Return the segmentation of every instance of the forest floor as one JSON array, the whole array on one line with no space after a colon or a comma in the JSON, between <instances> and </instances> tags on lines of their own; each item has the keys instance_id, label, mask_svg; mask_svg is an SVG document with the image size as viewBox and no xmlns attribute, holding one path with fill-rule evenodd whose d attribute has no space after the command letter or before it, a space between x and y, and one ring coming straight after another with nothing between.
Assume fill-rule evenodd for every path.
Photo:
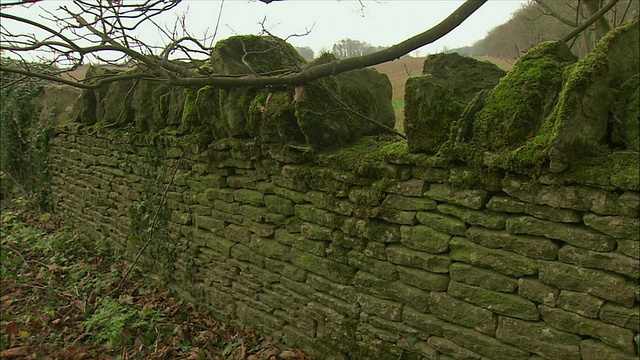
<instances>
[{"instance_id":1,"label":"forest floor","mask_svg":"<svg viewBox=\"0 0 640 360\"><path fill-rule=\"evenodd\" d=\"M176 299L172 295L151 286L134 270L129 277L122 280L130 265L116 255L103 243L95 242L65 226L58 215L24 210L24 203L15 202L1 210L0 309L2 313L0 337L0 359L59 359L70 360L87 359L110 360L141 359L181 359L312 360L299 349L282 350L250 329L217 321L210 314L190 303Z\"/></svg>"}]
</instances>

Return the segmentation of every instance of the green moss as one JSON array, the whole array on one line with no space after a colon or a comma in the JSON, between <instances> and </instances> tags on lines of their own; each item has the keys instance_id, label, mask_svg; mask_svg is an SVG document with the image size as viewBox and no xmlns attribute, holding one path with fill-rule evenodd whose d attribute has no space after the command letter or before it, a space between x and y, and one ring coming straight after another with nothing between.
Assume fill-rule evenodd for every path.
<instances>
[{"instance_id":1,"label":"green moss","mask_svg":"<svg viewBox=\"0 0 640 360\"><path fill-rule=\"evenodd\" d=\"M407 80L405 94L405 118L404 129L408 137L408 145L411 152L422 151L437 152L440 146L447 141L451 124L458 119L465 106L459 98L455 96L453 90L440 84L430 76L411 77Z\"/></svg>"},{"instance_id":2,"label":"green moss","mask_svg":"<svg viewBox=\"0 0 640 360\"><path fill-rule=\"evenodd\" d=\"M472 140L488 150L495 151L512 150L519 147L530 138L537 134L540 126L546 116L551 112L562 82L562 73L567 64L575 62L575 58L563 42L548 42L539 45L530 51L517 62L512 70L503 78L490 94L483 109L475 116Z\"/></svg>"},{"instance_id":3,"label":"green moss","mask_svg":"<svg viewBox=\"0 0 640 360\"><path fill-rule=\"evenodd\" d=\"M295 48L281 39L272 36L238 35L224 40L218 41L212 53L211 62L204 67L201 71L210 71L214 73L227 74L248 74L252 73L263 74L281 70L292 70L297 69L307 62L298 54Z\"/></svg>"},{"instance_id":4,"label":"green moss","mask_svg":"<svg viewBox=\"0 0 640 360\"><path fill-rule=\"evenodd\" d=\"M191 88L185 88L184 91L184 105L182 115L181 124L181 128L184 132L188 132L192 127L198 124L199 120L198 115L198 111L196 103L197 93L197 89Z\"/></svg>"},{"instance_id":5,"label":"green moss","mask_svg":"<svg viewBox=\"0 0 640 360\"><path fill-rule=\"evenodd\" d=\"M607 187L618 188L625 190L632 190L636 191L640 190L640 159L637 153L631 152L615 152L608 156L594 157L589 157L581 159L575 162L569 170L560 177L564 182L571 183L587 184Z\"/></svg>"},{"instance_id":6,"label":"green moss","mask_svg":"<svg viewBox=\"0 0 640 360\"><path fill-rule=\"evenodd\" d=\"M260 91L252 101L250 106L249 115L249 121L248 125L252 135L258 136L263 140L269 142L283 141L290 142L304 142L305 138L299 128L293 103L294 94L292 89L275 91L274 89L265 89Z\"/></svg>"}]
</instances>

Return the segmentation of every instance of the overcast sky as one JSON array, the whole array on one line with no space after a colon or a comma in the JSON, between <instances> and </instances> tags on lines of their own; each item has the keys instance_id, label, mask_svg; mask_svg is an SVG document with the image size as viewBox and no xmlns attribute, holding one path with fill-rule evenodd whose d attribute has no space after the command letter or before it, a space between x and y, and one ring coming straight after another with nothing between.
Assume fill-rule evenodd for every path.
<instances>
[{"instance_id":1,"label":"overcast sky","mask_svg":"<svg viewBox=\"0 0 640 360\"><path fill-rule=\"evenodd\" d=\"M266 4L244 0L225 0L218 35L219 39L226 38L235 32L239 34L254 34L260 31L261 27L259 23L266 17L267 27L273 34L284 38L292 34L301 34L311 29L311 34L304 37L291 38L289 42L296 46L309 46L317 53L323 49L330 51L334 43L346 38L364 41L376 46L389 46L424 31L440 22L464 2L463 1L445 0L362 0L363 8L358 0L288 0ZM420 50L421 56L441 51L445 48L454 48L470 45L484 37L490 29L507 21L513 12L519 8L527 0L490 0L461 26L437 42ZM218 15L220 0L189 0L184 4L189 7L188 18L193 20L189 25L203 30L208 26L212 33ZM177 11L184 11L183 7Z\"/></svg>"},{"instance_id":2,"label":"overcast sky","mask_svg":"<svg viewBox=\"0 0 640 360\"><path fill-rule=\"evenodd\" d=\"M444 19L464 2L453 0L293 0L277 1L267 4L253 0L185 0L170 13L157 20L171 27L177 16L185 15L187 27L192 35L213 34L221 9L221 15L216 40L224 39L235 34L258 34L262 28L260 24L264 19L267 29L274 35L285 38L293 34L303 34L309 30L309 34L303 37L292 37L288 41L295 46L310 46L317 55L322 50L331 51L333 44L345 38L364 41L376 46L389 46L431 28ZM410 55L422 56L448 49L471 45L485 36L489 30L507 21L513 12L528 0L490 0L458 28L440 40ZM28 9L10 8L8 13L24 16L32 20L41 21L39 7L45 7L50 10L73 3L69 0L46 0ZM133 34L148 42L164 45L156 28L143 28Z\"/></svg>"}]
</instances>

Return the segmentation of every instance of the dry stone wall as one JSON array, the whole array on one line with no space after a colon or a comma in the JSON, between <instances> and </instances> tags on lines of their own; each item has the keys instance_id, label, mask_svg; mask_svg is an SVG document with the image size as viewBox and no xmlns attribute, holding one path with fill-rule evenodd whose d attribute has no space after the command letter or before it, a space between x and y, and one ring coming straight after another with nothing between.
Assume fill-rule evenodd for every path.
<instances>
[{"instance_id":1,"label":"dry stone wall","mask_svg":"<svg viewBox=\"0 0 640 360\"><path fill-rule=\"evenodd\" d=\"M144 258L151 272L184 297L192 299L214 312L221 319L246 324L267 336L300 347L317 359L585 359L637 359L640 329L638 280L640 195L636 189L554 182L544 177L536 181L506 174L498 190L457 186L450 180L466 170L462 167L432 167L383 155L377 171L362 175L341 169L304 148L222 138L203 150L183 139L127 133L124 129L90 134L85 128L71 127L52 141L51 164L56 205L69 220L96 240L106 238L130 257L139 250L144 239L131 236L147 229L154 209L150 200L164 200L156 237Z\"/></svg>"}]
</instances>

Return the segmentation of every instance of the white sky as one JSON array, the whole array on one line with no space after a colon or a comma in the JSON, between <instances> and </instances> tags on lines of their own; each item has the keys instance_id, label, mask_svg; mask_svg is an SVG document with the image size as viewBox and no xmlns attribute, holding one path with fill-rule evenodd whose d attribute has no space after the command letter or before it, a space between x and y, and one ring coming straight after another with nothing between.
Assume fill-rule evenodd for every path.
<instances>
[{"instance_id":1,"label":"white sky","mask_svg":"<svg viewBox=\"0 0 640 360\"><path fill-rule=\"evenodd\" d=\"M310 46L318 56L320 50L331 51L333 44L345 38L364 41L376 46L389 46L429 29L444 19L464 2L456 0L362 0L363 8L358 0L295 0L275 1L268 5L254 0L224 0L216 41L237 34L258 34L261 29L260 23L266 18L266 26L272 34L284 38L293 34L302 34L311 29L310 35L288 39L293 46ZM528 0L490 0L459 27L441 39L410 54L414 56L422 56L448 49L471 45L485 36L489 30L507 21L513 12ZM216 25L222 0L185 0L169 14L164 14L159 21L171 27L178 16L185 14L187 27L192 35L200 36L206 32L212 34ZM73 4L70 0L46 0L27 9L10 8L7 13L24 16L40 22L41 6L51 10L60 6ZM156 28L144 28L133 34L146 41L160 45L160 35ZM0 4L14 1L0 0Z\"/></svg>"},{"instance_id":2,"label":"white sky","mask_svg":"<svg viewBox=\"0 0 640 360\"><path fill-rule=\"evenodd\" d=\"M217 38L223 39L234 34L255 34L261 30L260 22L266 17L267 28L273 34L283 38L293 34L304 34L308 28L313 30L306 37L290 38L289 42L295 46L309 46L317 53L322 50L331 50L334 43L346 38L364 41L376 46L389 46L424 31L440 22L464 2L463 1L447 0L363 0L364 10L358 0L294 0L276 1L269 4L245 0L225 0ZM490 29L507 21L513 12L527 0L489 0L461 26L440 40L419 50L421 56L448 48L467 46L484 37ZM188 26L204 31L208 26L213 33L221 0L189 0L184 3L189 7L188 17L191 21ZM177 12L184 12L183 7Z\"/></svg>"}]
</instances>

